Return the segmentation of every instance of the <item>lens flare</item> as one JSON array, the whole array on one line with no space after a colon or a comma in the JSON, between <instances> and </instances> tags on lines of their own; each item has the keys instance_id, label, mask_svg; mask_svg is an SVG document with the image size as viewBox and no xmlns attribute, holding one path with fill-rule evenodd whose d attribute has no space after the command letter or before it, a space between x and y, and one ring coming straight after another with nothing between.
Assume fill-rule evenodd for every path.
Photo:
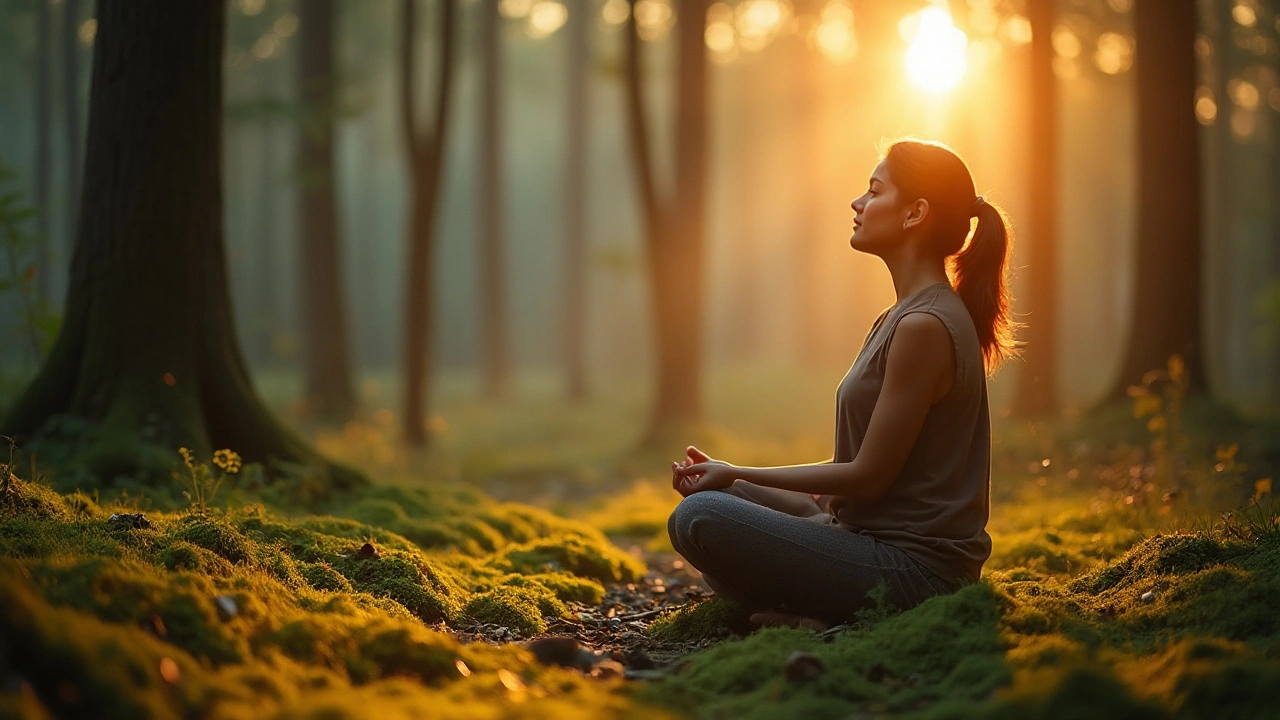
<instances>
[{"instance_id":1,"label":"lens flare","mask_svg":"<svg viewBox=\"0 0 1280 720\"><path fill-rule=\"evenodd\" d=\"M920 87L931 92L944 92L953 88L958 84L965 72L968 40L964 32L953 26L950 14L940 7L932 6L919 11L915 35L908 48L906 58L906 69L911 80Z\"/></svg>"}]
</instances>

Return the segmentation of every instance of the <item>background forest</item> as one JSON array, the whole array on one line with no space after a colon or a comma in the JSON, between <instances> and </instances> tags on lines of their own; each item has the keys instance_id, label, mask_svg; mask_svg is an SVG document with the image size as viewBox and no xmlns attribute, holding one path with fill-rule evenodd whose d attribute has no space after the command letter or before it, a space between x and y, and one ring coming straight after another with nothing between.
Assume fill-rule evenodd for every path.
<instances>
[{"instance_id":1,"label":"background forest","mask_svg":"<svg viewBox=\"0 0 1280 720\"><path fill-rule=\"evenodd\" d=\"M649 717L1271 717L1280 669L1279 526L1270 488L1280 462L1280 4L1264 0L191 0L0 0L0 430L9 440L0 486L0 716L234 716ZM994 552L981 583L904 613L882 606L825 633L778 629L749 633L739 607L712 599L667 541L668 466L690 442L741 465L793 464L831 456L833 391L894 291L881 262L850 250L851 200L863 192L883 141L910 134L950 143L1016 224L1010 276L1025 354L992 376Z\"/></svg>"}]
</instances>

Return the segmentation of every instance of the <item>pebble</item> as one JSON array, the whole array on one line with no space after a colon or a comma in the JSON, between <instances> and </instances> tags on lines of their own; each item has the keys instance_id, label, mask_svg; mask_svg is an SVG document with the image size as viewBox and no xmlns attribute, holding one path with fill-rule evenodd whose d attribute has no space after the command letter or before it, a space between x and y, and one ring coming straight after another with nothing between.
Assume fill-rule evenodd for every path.
<instances>
[{"instance_id":1,"label":"pebble","mask_svg":"<svg viewBox=\"0 0 1280 720\"><path fill-rule=\"evenodd\" d=\"M359 554L362 558L371 559L375 559L380 557L380 554L376 547L370 542L365 542L359 550Z\"/></svg>"},{"instance_id":2,"label":"pebble","mask_svg":"<svg viewBox=\"0 0 1280 720\"><path fill-rule=\"evenodd\" d=\"M559 635L538 638L530 642L527 646L539 662L545 665L558 665L566 667L578 666L579 652L581 645L577 639L567 636Z\"/></svg>"},{"instance_id":3,"label":"pebble","mask_svg":"<svg viewBox=\"0 0 1280 720\"><path fill-rule=\"evenodd\" d=\"M622 622L620 618L614 617L609 620L609 624L610 628L614 630L619 630L622 626Z\"/></svg>"},{"instance_id":4,"label":"pebble","mask_svg":"<svg viewBox=\"0 0 1280 720\"><path fill-rule=\"evenodd\" d=\"M1156 598L1154 591L1147 591L1140 596L1144 602L1152 602Z\"/></svg>"},{"instance_id":5,"label":"pebble","mask_svg":"<svg viewBox=\"0 0 1280 720\"><path fill-rule=\"evenodd\" d=\"M234 599L226 595L219 595L214 598L214 602L220 616L224 620L228 620L234 617L238 614L238 608Z\"/></svg>"}]
</instances>

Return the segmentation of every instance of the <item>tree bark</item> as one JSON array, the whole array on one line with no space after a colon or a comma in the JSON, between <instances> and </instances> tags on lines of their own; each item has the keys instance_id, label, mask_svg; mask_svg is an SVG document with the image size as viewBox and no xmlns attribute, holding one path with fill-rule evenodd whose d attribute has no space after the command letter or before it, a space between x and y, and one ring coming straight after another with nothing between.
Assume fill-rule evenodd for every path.
<instances>
[{"instance_id":1,"label":"tree bark","mask_svg":"<svg viewBox=\"0 0 1280 720\"><path fill-rule=\"evenodd\" d=\"M36 0L36 80L34 88L35 126L35 152L33 173L35 221L35 227L40 250L37 260L37 291L42 299L49 300L52 292L52 272L53 240L49 232L49 192L51 161L51 146L49 128L51 117L51 15L48 0Z\"/></svg>"},{"instance_id":2,"label":"tree bark","mask_svg":"<svg viewBox=\"0 0 1280 720\"><path fill-rule=\"evenodd\" d=\"M1135 289L1130 333L1119 376L1108 398L1123 399L1129 386L1138 384L1146 371L1164 367L1170 356L1180 354L1186 365L1191 392L1205 390L1201 319L1202 257L1198 133L1193 107L1197 76L1193 48L1196 28L1195 0L1136 0L1134 23L1137 47L1139 201Z\"/></svg>"},{"instance_id":3,"label":"tree bark","mask_svg":"<svg viewBox=\"0 0 1280 720\"><path fill-rule=\"evenodd\" d=\"M333 0L308 0L299 5L300 28L298 82L302 111L299 159L301 186L298 201L299 244L301 272L301 317L304 336L305 400L307 410L323 421L341 423L352 418L356 404L351 367L338 234L340 225L337 210L333 128L337 105L337 78L334 66L334 29L336 8Z\"/></svg>"},{"instance_id":4,"label":"tree bark","mask_svg":"<svg viewBox=\"0 0 1280 720\"><path fill-rule=\"evenodd\" d=\"M233 328L223 244L221 177L222 48L224 33L224 1L102 0L99 5L87 148L86 184L68 291L64 326L46 363L3 423L5 434L36 434L53 415L73 415L95 424L80 460L106 481L121 474L167 480L180 444L206 456L215 448L232 447L248 461L312 465L333 485L343 487L364 482L359 473L322 460L305 442L276 422L254 392ZM139 448L158 447L164 452L145 452Z\"/></svg>"},{"instance_id":5,"label":"tree bark","mask_svg":"<svg viewBox=\"0 0 1280 720\"><path fill-rule=\"evenodd\" d=\"M416 12L415 0L402 0L402 37L400 77L400 105L402 130L410 159L410 212L406 292L405 395L404 438L410 447L424 448L429 440L425 422L428 412L428 388L433 362L434 315L433 311L435 224L447 126L446 122L452 95L455 0L443 0L436 89L435 121L430 132L420 137L415 120L414 101Z\"/></svg>"},{"instance_id":6,"label":"tree bark","mask_svg":"<svg viewBox=\"0 0 1280 720\"><path fill-rule=\"evenodd\" d=\"M479 279L483 376L483 395L494 400L505 398L510 386L510 354L508 345L503 224L505 195L502 177L502 138L503 104L502 100L501 19L498 0L480 0L480 43L481 91L478 195L482 200L477 203L480 246Z\"/></svg>"},{"instance_id":7,"label":"tree bark","mask_svg":"<svg viewBox=\"0 0 1280 720\"><path fill-rule=\"evenodd\" d=\"M633 12L629 15L626 34L628 119L632 148L637 167L645 229L649 288L656 343L657 391L648 436L651 440L672 430L698 422L702 418L701 378L704 322L705 214L707 148L705 19L708 5L707 0L684 0L680 5L676 31L677 61L675 140L676 174L673 200L665 204L660 200L654 177L645 120L638 35Z\"/></svg>"},{"instance_id":8,"label":"tree bark","mask_svg":"<svg viewBox=\"0 0 1280 720\"><path fill-rule=\"evenodd\" d=\"M567 32L569 45L569 76L565 202L566 241L564 276L564 337L563 344L566 392L569 401L583 401L588 395L586 334L588 277L586 260L587 252L587 157L589 132L588 95L591 61L591 4L585 0L572 0L570 7Z\"/></svg>"},{"instance_id":9,"label":"tree bark","mask_svg":"<svg viewBox=\"0 0 1280 720\"><path fill-rule=\"evenodd\" d=\"M76 214L80 204L80 192L83 169L81 153L82 134L79 107L79 25L81 0L66 0L63 12L62 41L63 54L65 134L67 149L67 194L70 220L68 234L73 239L78 221ZM73 244L69 238L67 245Z\"/></svg>"},{"instance_id":10,"label":"tree bark","mask_svg":"<svg viewBox=\"0 0 1280 720\"><path fill-rule=\"evenodd\" d=\"M1058 412L1058 220L1059 126L1058 119L1057 82L1053 69L1054 52L1051 40L1055 19L1054 0L1029 0L1027 10L1032 29L1030 81L1030 144L1031 152L1028 185L1031 203L1027 233L1023 237L1027 258L1026 281L1023 289L1028 320L1022 333L1025 343L1013 408L1015 413L1028 417L1048 416Z\"/></svg>"}]
</instances>

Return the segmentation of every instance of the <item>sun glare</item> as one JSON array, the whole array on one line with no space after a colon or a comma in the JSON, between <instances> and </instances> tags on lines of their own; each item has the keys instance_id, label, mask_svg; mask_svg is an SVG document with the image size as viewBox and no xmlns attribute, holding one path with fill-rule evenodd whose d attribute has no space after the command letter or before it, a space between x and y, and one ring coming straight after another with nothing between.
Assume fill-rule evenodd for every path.
<instances>
[{"instance_id":1,"label":"sun glare","mask_svg":"<svg viewBox=\"0 0 1280 720\"><path fill-rule=\"evenodd\" d=\"M915 84L930 92L944 92L955 87L963 76L966 66L967 35L953 25L950 14L942 7L932 6L919 11L915 24L915 33L906 53L906 67L908 75Z\"/></svg>"}]
</instances>

